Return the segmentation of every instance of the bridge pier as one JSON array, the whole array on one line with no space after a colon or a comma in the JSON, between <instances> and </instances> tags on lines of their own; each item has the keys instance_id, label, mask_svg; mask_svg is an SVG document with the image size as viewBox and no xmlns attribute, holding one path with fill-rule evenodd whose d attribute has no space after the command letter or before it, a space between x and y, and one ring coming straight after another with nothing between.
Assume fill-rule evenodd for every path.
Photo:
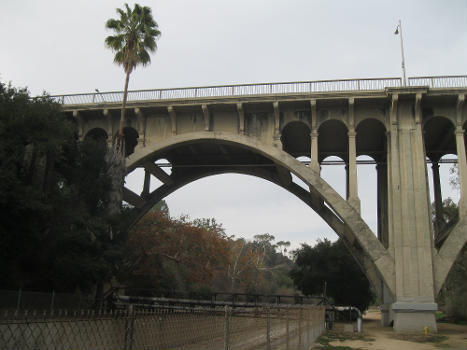
<instances>
[{"instance_id":1,"label":"bridge pier","mask_svg":"<svg viewBox=\"0 0 467 350\"><path fill-rule=\"evenodd\" d=\"M433 332L437 331L435 316L437 305L435 301L435 289L433 265L433 232L431 220L431 209L425 162L425 154L422 136L420 103L422 95L416 91L409 95L393 94L392 104L390 114L391 127L389 139L388 157L391 163L390 172L388 178L391 191L391 203L389 215L389 250L393 251L395 263L395 299L391 306L394 319L394 329L398 331L422 331L426 326Z\"/></svg>"}]
</instances>

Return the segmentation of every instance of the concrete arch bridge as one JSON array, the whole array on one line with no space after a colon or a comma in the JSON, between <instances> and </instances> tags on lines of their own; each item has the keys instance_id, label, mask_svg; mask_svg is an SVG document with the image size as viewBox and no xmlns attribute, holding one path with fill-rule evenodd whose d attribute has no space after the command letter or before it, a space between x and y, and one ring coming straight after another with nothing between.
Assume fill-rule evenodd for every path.
<instances>
[{"instance_id":1,"label":"concrete arch bridge","mask_svg":"<svg viewBox=\"0 0 467 350\"><path fill-rule=\"evenodd\" d=\"M395 330L421 330L426 326L436 332L435 311L437 307L435 299L456 257L467 239L466 211L467 207L466 112L467 76L445 76L409 78L409 86L403 86L400 78L366 79L235 85L134 91L129 92L126 126L124 130L127 148L127 172L144 167L145 181L140 194L124 189L124 200L135 206L135 218L140 218L157 202L184 185L210 175L226 173L237 173L253 175L275 183L301 199L318 213L344 241L370 280L382 303L383 321L386 325L393 321ZM80 138L90 137L105 138L110 144L118 129L122 92L53 96L77 122ZM373 233L361 217L357 185L356 158L360 155L369 155L377 164L378 231ZM438 164L444 154L457 154L460 182L459 219L447 229L441 230L441 191ZM347 198L342 197L320 177L320 165L327 156L338 156L346 163ZM426 162L428 158L432 163L436 218L433 224ZM156 162L163 159L171 163L172 170L169 175ZM149 191L151 174L163 183L153 191ZM292 180L292 173L309 187L302 188ZM310 164L306 165L296 159L302 156L310 157Z\"/></svg>"}]
</instances>

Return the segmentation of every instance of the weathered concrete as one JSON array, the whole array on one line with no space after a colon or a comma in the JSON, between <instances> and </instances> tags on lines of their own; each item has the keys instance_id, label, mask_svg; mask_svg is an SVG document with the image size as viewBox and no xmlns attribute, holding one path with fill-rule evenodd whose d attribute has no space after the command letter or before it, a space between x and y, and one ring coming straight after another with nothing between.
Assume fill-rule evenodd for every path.
<instances>
[{"instance_id":1,"label":"weathered concrete","mask_svg":"<svg viewBox=\"0 0 467 350\"><path fill-rule=\"evenodd\" d=\"M270 94L259 95L147 100L128 103L127 144L132 145L127 161L127 172L142 166L146 170L145 183L140 194L124 191L124 199L135 206L135 218L141 217L158 201L184 185L210 175L232 172L254 175L276 183L301 199L317 212L343 239L379 295L384 311L383 323L388 324L393 321L395 330L421 330L426 326L436 332L434 312L437 308L435 299L458 253L467 239L465 214L467 173L465 143L465 98L467 88L433 89L426 87L407 87L370 91ZM426 156L436 162L443 154L458 153L461 193L460 220L439 249L435 248L426 165ZM374 233L361 218L357 186L356 157L363 154L371 156L378 163L378 232ZM119 103L66 105L65 108L78 122L81 137L97 135L114 135L118 127ZM339 157L347 163L347 195L345 200L320 177L320 163L330 155ZM167 174L154 162L164 158L172 164L172 174ZM156 176L163 184L153 192L149 191L150 174ZM291 173L305 182L310 189L304 189L293 182ZM312 160L308 167L295 159L305 155Z\"/></svg>"}]
</instances>

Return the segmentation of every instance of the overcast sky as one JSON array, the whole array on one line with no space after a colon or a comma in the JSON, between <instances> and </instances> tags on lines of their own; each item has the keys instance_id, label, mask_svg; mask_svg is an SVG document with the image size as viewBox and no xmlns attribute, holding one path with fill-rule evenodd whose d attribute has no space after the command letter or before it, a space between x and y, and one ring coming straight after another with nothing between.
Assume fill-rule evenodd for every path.
<instances>
[{"instance_id":1,"label":"overcast sky","mask_svg":"<svg viewBox=\"0 0 467 350\"><path fill-rule=\"evenodd\" d=\"M398 21L402 20L407 76L466 74L467 51L466 0L324 0L145 0L138 3L150 7L162 33L151 66L136 69L130 79L130 89L144 89L243 83L401 76L400 36L393 35ZM122 68L113 64L113 53L104 47L104 38L110 34L103 25L108 18L116 17L115 8L123 6L123 1L99 0L0 0L0 80L21 87L28 87L33 95L46 91L51 94L67 94L95 91L122 90L124 77ZM172 217L187 214L193 217L213 217L223 224L229 234L248 237L267 232L276 236L277 240L291 240L295 246L302 242L313 244L316 238L337 238L326 225L310 208L281 188L258 179L237 175L225 175L200 180L181 189L167 198ZM375 171L373 166L359 166L360 182L359 188L364 218L372 229L376 227L375 179L366 175ZM323 170L323 175L342 195L345 191L343 167ZM140 176L133 176L126 181L132 188L141 181ZM451 190L446 186L444 192Z\"/></svg>"}]
</instances>

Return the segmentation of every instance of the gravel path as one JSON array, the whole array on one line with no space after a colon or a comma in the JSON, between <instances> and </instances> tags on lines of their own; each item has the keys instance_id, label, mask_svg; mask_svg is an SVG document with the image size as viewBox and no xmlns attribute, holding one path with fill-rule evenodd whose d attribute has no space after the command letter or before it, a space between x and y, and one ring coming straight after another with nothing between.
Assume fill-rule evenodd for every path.
<instances>
[{"instance_id":1,"label":"gravel path","mask_svg":"<svg viewBox=\"0 0 467 350\"><path fill-rule=\"evenodd\" d=\"M438 334L430 334L427 338L423 333L419 334L415 333L397 333L388 327L382 327L380 322L381 315L378 309L370 309L364 317L363 328L363 337L359 336L355 333L348 334L348 338L357 338L355 339L348 339L343 341L337 340L330 342L330 345L337 346L347 346L355 349L370 350L392 350L396 349L405 350L430 350L434 349L467 350L467 327L464 325L459 325L443 323L438 323ZM333 332L338 333L344 330L344 325L337 323Z\"/></svg>"}]
</instances>

